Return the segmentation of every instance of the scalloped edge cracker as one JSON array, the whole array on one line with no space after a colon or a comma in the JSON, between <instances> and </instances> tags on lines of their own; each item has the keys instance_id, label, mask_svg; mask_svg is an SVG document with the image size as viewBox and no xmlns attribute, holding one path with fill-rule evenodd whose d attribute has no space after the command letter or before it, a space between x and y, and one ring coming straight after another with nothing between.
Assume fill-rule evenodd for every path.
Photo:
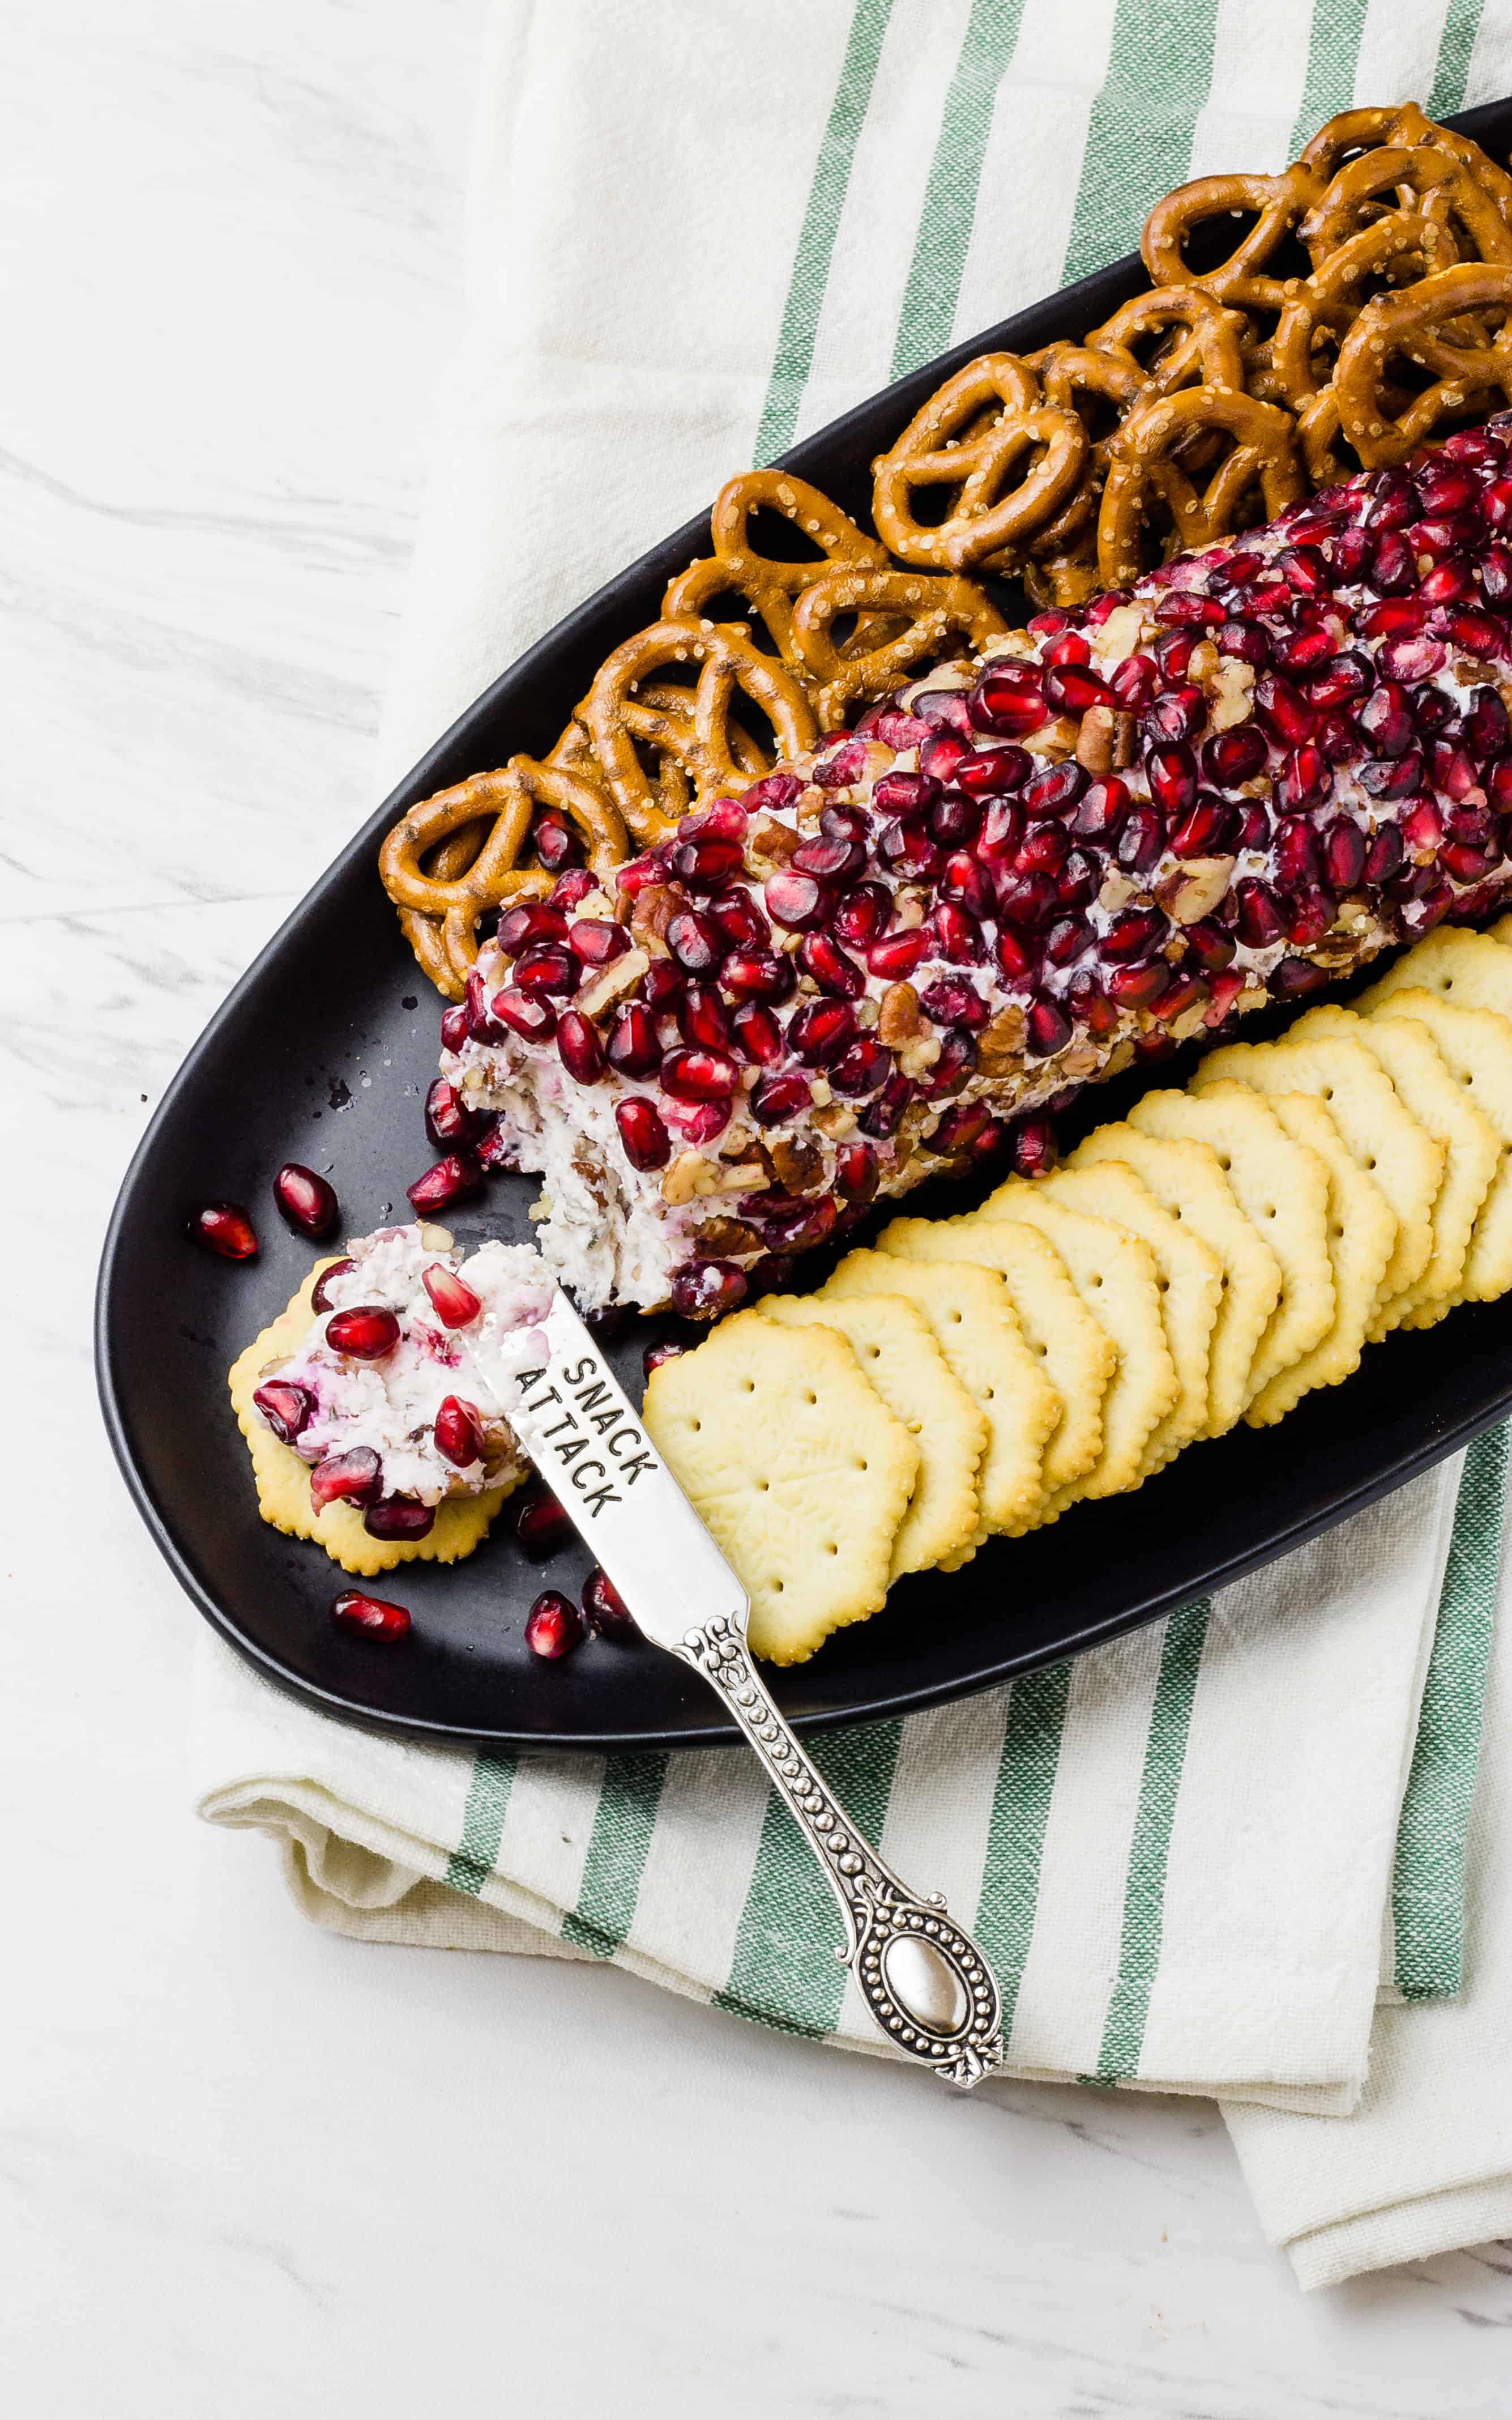
<instances>
[{"instance_id":1,"label":"scalloped edge cracker","mask_svg":"<svg viewBox=\"0 0 1512 2420\"><path fill-rule=\"evenodd\" d=\"M1506 1147L1512 1144L1512 1020L1491 1009L1461 1005L1424 987L1410 986L1387 995L1371 1012L1372 1022L1400 1017L1415 1019L1427 1028L1452 1074ZM1474 1225L1457 1300L1496 1300L1512 1288L1512 1151L1505 1148Z\"/></svg>"},{"instance_id":2,"label":"scalloped edge cracker","mask_svg":"<svg viewBox=\"0 0 1512 2420\"><path fill-rule=\"evenodd\" d=\"M1398 1222L1396 1244L1379 1294L1373 1337L1390 1326L1393 1306L1419 1281L1427 1266L1433 1248L1432 1213L1442 1177L1443 1149L1417 1125L1372 1052L1353 1038L1319 1038L1300 1044L1229 1045L1201 1063L1192 1078L1195 1094L1218 1081L1233 1078L1260 1094L1299 1091L1314 1093L1323 1100L1346 1146L1384 1195Z\"/></svg>"},{"instance_id":3,"label":"scalloped edge cracker","mask_svg":"<svg viewBox=\"0 0 1512 2420\"><path fill-rule=\"evenodd\" d=\"M835 1630L868 1618L886 1601L895 1543L919 1472L919 1447L862 1373L849 1342L833 1327L787 1327L751 1309L728 1317L698 1347L656 1368L647 1386L643 1418L654 1443L750 1594L749 1642L753 1652L781 1667L808 1660Z\"/></svg>"},{"instance_id":4,"label":"scalloped edge cracker","mask_svg":"<svg viewBox=\"0 0 1512 2420\"><path fill-rule=\"evenodd\" d=\"M810 1297L768 1295L756 1306L761 1316L793 1328L825 1326L845 1337L868 1382L914 1437L920 1461L914 1492L894 1544L888 1580L938 1566L973 1550L980 1521L977 1474L987 1446L988 1424L984 1415L950 1370L929 1322L915 1304L897 1295L833 1297L822 1304Z\"/></svg>"},{"instance_id":5,"label":"scalloped edge cracker","mask_svg":"<svg viewBox=\"0 0 1512 2420\"><path fill-rule=\"evenodd\" d=\"M1395 1247L1397 1221L1383 1194L1350 1154L1322 1101L1311 1094L1268 1094L1268 1107L1290 1139L1316 1153L1328 1175L1328 1243L1335 1293L1335 1323L1317 1345L1262 1388L1245 1416L1252 1426L1270 1425L1283 1417L1307 1392L1339 1383L1358 1369L1383 1277Z\"/></svg>"},{"instance_id":6,"label":"scalloped edge cracker","mask_svg":"<svg viewBox=\"0 0 1512 2420\"><path fill-rule=\"evenodd\" d=\"M1103 1404L1103 1444L1098 1461L1085 1476L1049 1497L1041 1520L1056 1520L1072 1502L1120 1493L1141 1482L1145 1447L1178 1398L1178 1380L1162 1321L1157 1265L1149 1247L1125 1230L1049 1198L1038 1185L1019 1178L997 1189L983 1212L1035 1227L1050 1240L1067 1266L1086 1308L1110 1336L1119 1358Z\"/></svg>"},{"instance_id":7,"label":"scalloped edge cracker","mask_svg":"<svg viewBox=\"0 0 1512 2420\"><path fill-rule=\"evenodd\" d=\"M1033 1517L1057 1491L1090 1471L1103 1450L1102 1405L1118 1362L1116 1347L1085 1308L1063 1261L1044 1235L1023 1223L984 1219L979 1212L938 1220L917 1218L895 1218L877 1239L877 1249L917 1264L956 1263L989 1269L1003 1278L1023 1335L1057 1400L1055 1421L1043 1444L1040 1499Z\"/></svg>"},{"instance_id":8,"label":"scalloped edge cracker","mask_svg":"<svg viewBox=\"0 0 1512 2420\"><path fill-rule=\"evenodd\" d=\"M1209 1247L1220 1264L1220 1303L1209 1345L1207 1436L1223 1435L1242 1418L1250 1396L1249 1374L1259 1342L1281 1297L1282 1275L1277 1258L1242 1210L1211 1146L1205 1142L1147 1134L1125 1121L1100 1127L1083 1140L1065 1164L1070 1170L1090 1169L1113 1160L1132 1167L1157 1201Z\"/></svg>"},{"instance_id":9,"label":"scalloped edge cracker","mask_svg":"<svg viewBox=\"0 0 1512 2420\"><path fill-rule=\"evenodd\" d=\"M474 1497L447 1499L438 1506L432 1531L419 1541L382 1541L368 1535L360 1512L347 1503L332 1503L316 1513L310 1497L310 1466L267 1427L254 1406L253 1395L267 1368L296 1352L315 1317L310 1298L319 1276L337 1255L318 1261L283 1312L246 1347L228 1373L230 1399L251 1457L262 1518L284 1534L318 1544L340 1567L355 1576L371 1577L415 1560L453 1563L473 1552L518 1480Z\"/></svg>"},{"instance_id":10,"label":"scalloped edge cracker","mask_svg":"<svg viewBox=\"0 0 1512 2420\"><path fill-rule=\"evenodd\" d=\"M1288 1032L1283 1047L1330 1034L1358 1040L1376 1056L1411 1114L1444 1153L1443 1170L1432 1214L1433 1248L1426 1271L1403 1301L1393 1307L1395 1325L1416 1328L1435 1324L1458 1297L1473 1231L1502 1156L1502 1144L1489 1122L1467 1097L1438 1050L1427 1026L1405 1016L1363 1016L1343 1006L1327 1002L1308 1011Z\"/></svg>"},{"instance_id":11,"label":"scalloped edge cracker","mask_svg":"<svg viewBox=\"0 0 1512 2420\"><path fill-rule=\"evenodd\" d=\"M1059 1167L1037 1182L1047 1198L1063 1200L1070 1207L1112 1221L1149 1246L1156 1264L1160 1313L1179 1388L1174 1404L1151 1432L1142 1458L1141 1476L1150 1477L1194 1439L1207 1433L1209 1415L1209 1373L1211 1342L1223 1294L1223 1269L1216 1253L1192 1230L1183 1228L1126 1160L1107 1159L1093 1167ZM1011 1215L1022 1179L1014 1179L996 1189L986 1207L1003 1201Z\"/></svg>"},{"instance_id":12,"label":"scalloped edge cracker","mask_svg":"<svg viewBox=\"0 0 1512 2420\"><path fill-rule=\"evenodd\" d=\"M918 1264L878 1250L857 1249L847 1255L814 1299L820 1302L857 1295L901 1295L916 1303L933 1329L948 1365L987 1419L988 1441L978 1473L980 1521L976 1538L961 1551L961 1561L990 1533L1019 1530L1027 1525L1041 1496L1041 1450L1057 1417L1057 1400L1021 1332L1003 1280L980 1265Z\"/></svg>"},{"instance_id":13,"label":"scalloped edge cracker","mask_svg":"<svg viewBox=\"0 0 1512 2420\"><path fill-rule=\"evenodd\" d=\"M1277 1259L1283 1282L1276 1307L1257 1348L1248 1379L1246 1407L1277 1374L1312 1350L1328 1331L1335 1317L1334 1282L1327 1247L1328 1183L1326 1171L1318 1157L1288 1138L1257 1091L1229 1080L1219 1094L1209 1087L1188 1093L1157 1090L1144 1095L1129 1111L1130 1122L1149 1134L1205 1141L1211 1146L1238 1203Z\"/></svg>"},{"instance_id":14,"label":"scalloped edge cracker","mask_svg":"<svg viewBox=\"0 0 1512 2420\"><path fill-rule=\"evenodd\" d=\"M1351 1004L1361 1016L1370 1016L1383 1001L1406 987L1426 988L1460 1006L1487 1008L1512 1019L1512 954L1498 935L1461 927L1441 926L1400 956L1381 978L1357 996Z\"/></svg>"}]
</instances>

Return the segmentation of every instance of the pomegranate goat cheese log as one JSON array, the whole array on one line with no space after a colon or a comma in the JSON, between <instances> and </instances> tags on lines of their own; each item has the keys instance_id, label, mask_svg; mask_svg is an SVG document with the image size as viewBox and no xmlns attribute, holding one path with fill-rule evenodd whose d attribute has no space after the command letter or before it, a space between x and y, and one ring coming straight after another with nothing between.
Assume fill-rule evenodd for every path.
<instances>
[{"instance_id":1,"label":"pomegranate goat cheese log","mask_svg":"<svg viewBox=\"0 0 1512 2420\"><path fill-rule=\"evenodd\" d=\"M1486 915L1509 877L1512 413L1393 468L1313 497L1267 526L1162 566L1122 596L1106 594L928 672L793 763L687 817L671 839L618 870L612 900L585 869L566 873L546 900L508 909L443 1029L442 1070L473 1109L499 1113L498 1154L544 1177L540 1249L587 1309L615 1301L717 1315L866 1207L1000 1146L1008 1124L1174 1038L1222 1032L1268 1000L1296 1000L1444 917ZM1019 1128L1019 1164L1032 1167L1041 1128Z\"/></svg>"}]
</instances>

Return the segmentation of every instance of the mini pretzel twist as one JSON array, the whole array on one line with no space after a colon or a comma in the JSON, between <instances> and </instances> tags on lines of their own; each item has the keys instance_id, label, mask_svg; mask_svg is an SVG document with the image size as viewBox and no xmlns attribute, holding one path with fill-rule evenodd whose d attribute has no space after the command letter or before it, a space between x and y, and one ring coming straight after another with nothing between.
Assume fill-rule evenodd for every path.
<instances>
[{"instance_id":1,"label":"mini pretzel twist","mask_svg":"<svg viewBox=\"0 0 1512 2420\"><path fill-rule=\"evenodd\" d=\"M1278 176L1237 175L1208 177L1180 187L1154 207L1145 223L1140 250L1154 287L1196 286L1230 307L1269 312L1283 307L1287 281L1269 268L1321 189L1307 167L1299 163ZM1229 256L1211 271L1196 273L1187 263L1184 247L1195 227L1225 214L1257 215Z\"/></svg>"},{"instance_id":2,"label":"mini pretzel twist","mask_svg":"<svg viewBox=\"0 0 1512 2420\"><path fill-rule=\"evenodd\" d=\"M808 667L820 683L819 712L825 728L835 727L854 700L881 697L908 676L916 666L940 653L948 637L960 633L977 649L1009 627L981 587L961 577L924 577L902 570L842 566L825 574L800 595L794 611L795 640ZM869 610L904 620L903 632L859 658L848 658L833 644L833 624L841 616Z\"/></svg>"},{"instance_id":3,"label":"mini pretzel twist","mask_svg":"<svg viewBox=\"0 0 1512 2420\"><path fill-rule=\"evenodd\" d=\"M546 868L519 864L537 805L566 813L583 832L593 871L605 876L629 854L621 816L597 786L577 775L520 755L501 769L479 774L412 807L385 838L379 855L380 876L427 971L448 996L459 1000L477 954L477 927L484 914L512 899L539 897L551 888L555 876ZM442 872L456 862L451 845L483 826L486 835L464 868ZM416 919L424 924L424 941L417 938Z\"/></svg>"},{"instance_id":4,"label":"mini pretzel twist","mask_svg":"<svg viewBox=\"0 0 1512 2420\"><path fill-rule=\"evenodd\" d=\"M1186 283L1155 288L1134 297L1087 336L1088 347L1120 362L1140 375L1143 399L1197 384L1242 390L1244 384L1243 341L1249 327L1242 313L1228 308L1197 284ZM1165 339L1147 365L1133 349L1153 335ZM1047 396L1053 393L1049 379L1043 380Z\"/></svg>"},{"instance_id":5,"label":"mini pretzel twist","mask_svg":"<svg viewBox=\"0 0 1512 2420\"><path fill-rule=\"evenodd\" d=\"M686 801L703 798L729 784L737 788L768 766L735 717L737 694L747 697L770 721L783 756L795 755L810 746L819 729L803 688L791 673L729 627L667 618L636 634L612 652L599 670L581 712L609 788L627 827L641 846L653 845L674 830L677 818L640 759L642 749L658 759L658 771L673 772ZM696 680L686 689L660 684L656 699L644 686L657 672L685 665L698 667Z\"/></svg>"},{"instance_id":6,"label":"mini pretzel twist","mask_svg":"<svg viewBox=\"0 0 1512 2420\"><path fill-rule=\"evenodd\" d=\"M1411 149L1387 146L1363 154L1341 168L1297 229L1317 271L1337 249L1389 211L1423 223L1424 271L1452 265L1461 256L1497 262L1512 259L1512 233L1493 199L1455 158L1429 146Z\"/></svg>"},{"instance_id":7,"label":"mini pretzel twist","mask_svg":"<svg viewBox=\"0 0 1512 2420\"><path fill-rule=\"evenodd\" d=\"M725 594L737 594L764 624L779 656L793 669L800 664L792 639L792 599L825 568L811 557L795 561L764 554L750 542L749 520L763 507L778 512L816 547L828 565L856 564L887 567L887 549L864 534L835 504L810 484L780 470L756 470L729 481L717 498L711 519L714 553L692 564L671 582L661 602L664 617L703 619L708 605Z\"/></svg>"},{"instance_id":8,"label":"mini pretzel twist","mask_svg":"<svg viewBox=\"0 0 1512 2420\"><path fill-rule=\"evenodd\" d=\"M962 570L1001 555L1054 516L1078 484L1088 455L1087 432L1075 411L1042 403L1033 373L1011 354L985 355L964 366L926 402L887 454L874 464L873 520L892 552L910 565ZM914 492L941 485L953 490L949 516L937 525L922 524L914 514ZM1028 467L1014 477L1026 454Z\"/></svg>"},{"instance_id":9,"label":"mini pretzel twist","mask_svg":"<svg viewBox=\"0 0 1512 2420\"><path fill-rule=\"evenodd\" d=\"M1463 262L1393 295L1378 297L1364 309L1341 347L1333 382L1344 433L1366 468L1391 467L1403 461L1443 421L1480 408L1498 394L1512 403L1512 267ZM1389 366L1395 357L1432 373L1432 380L1394 415L1384 390ZM1473 316L1488 310L1503 322L1500 333L1489 341Z\"/></svg>"},{"instance_id":10,"label":"mini pretzel twist","mask_svg":"<svg viewBox=\"0 0 1512 2420\"><path fill-rule=\"evenodd\" d=\"M1188 388L1138 408L1125 422L1112 443L1098 530L1099 572L1104 587L1122 587L1143 570L1141 533L1155 500L1163 502L1171 520L1165 556L1207 545L1237 529L1247 501L1257 488L1264 510L1255 518L1272 519L1301 495L1304 488L1288 414L1245 395L1207 388ZM1215 436L1232 441L1200 493L1179 457L1197 441Z\"/></svg>"}]
</instances>

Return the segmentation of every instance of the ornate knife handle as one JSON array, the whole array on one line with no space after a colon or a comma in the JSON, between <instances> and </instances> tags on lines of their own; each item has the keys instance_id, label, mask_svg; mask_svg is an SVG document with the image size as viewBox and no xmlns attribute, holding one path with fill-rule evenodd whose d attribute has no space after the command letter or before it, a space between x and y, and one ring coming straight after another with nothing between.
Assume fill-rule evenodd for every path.
<instances>
[{"instance_id":1,"label":"ornate knife handle","mask_svg":"<svg viewBox=\"0 0 1512 2420\"><path fill-rule=\"evenodd\" d=\"M924 1900L907 1890L851 1823L782 1718L753 1667L740 1620L719 1615L686 1636L673 1652L702 1674L721 1696L810 1845L836 1895L847 1924L847 1947L836 1954L855 1970L872 2015L889 2040L944 2079L968 2089L1001 2062L1001 2003L995 1979L977 1946L949 1917L938 1893Z\"/></svg>"}]
</instances>

